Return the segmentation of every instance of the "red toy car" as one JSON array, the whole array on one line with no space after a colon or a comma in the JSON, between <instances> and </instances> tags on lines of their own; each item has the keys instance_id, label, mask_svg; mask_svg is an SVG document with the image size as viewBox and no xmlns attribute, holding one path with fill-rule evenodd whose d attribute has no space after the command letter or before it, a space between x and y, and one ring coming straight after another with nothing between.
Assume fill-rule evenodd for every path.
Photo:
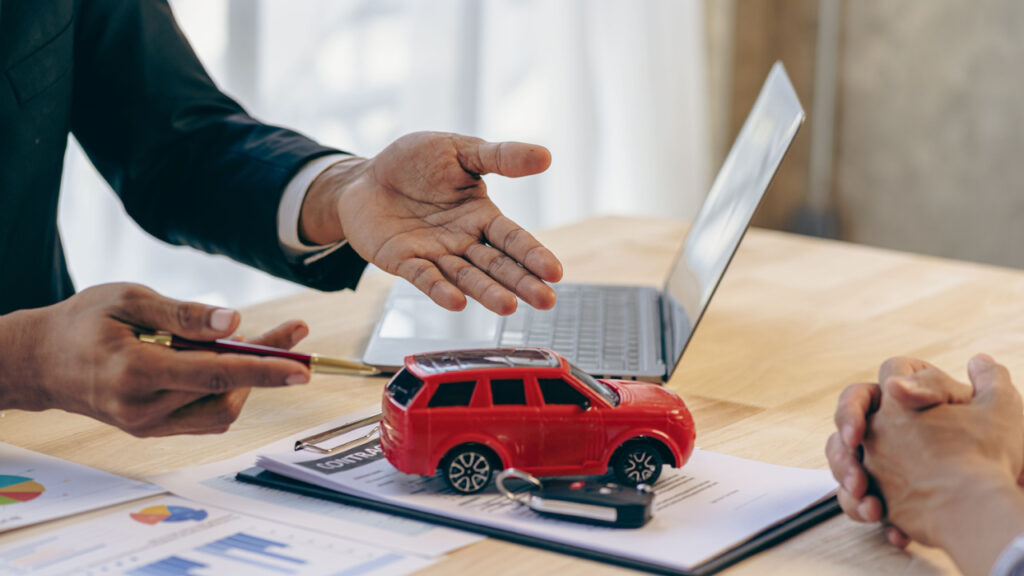
<instances>
[{"instance_id":1,"label":"red toy car","mask_svg":"<svg viewBox=\"0 0 1024 576\"><path fill-rule=\"evenodd\" d=\"M486 486L496 470L512 467L540 476L604 475L611 466L620 484L652 484L660 475L663 463L680 468L692 454L695 437L694 421L682 400L675 393L655 384L628 381L598 380L586 374L552 351L536 348L499 348L427 353L405 357L405 367L390 380L384 391L380 440L385 455L394 467L405 473L432 476L439 468L455 492L476 493Z\"/></svg>"}]
</instances>

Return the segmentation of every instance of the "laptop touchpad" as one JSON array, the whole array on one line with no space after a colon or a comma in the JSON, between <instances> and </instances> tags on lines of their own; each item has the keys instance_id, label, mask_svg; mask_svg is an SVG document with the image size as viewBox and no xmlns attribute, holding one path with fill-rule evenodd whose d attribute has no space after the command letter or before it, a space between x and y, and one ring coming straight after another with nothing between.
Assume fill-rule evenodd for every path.
<instances>
[{"instance_id":1,"label":"laptop touchpad","mask_svg":"<svg viewBox=\"0 0 1024 576\"><path fill-rule=\"evenodd\" d=\"M501 318L489 311L477 302L470 300L463 311L453 312L446 310L426 299L402 297L394 300L388 308L382 321L379 334L380 338L408 338L422 340L446 340L493 341Z\"/></svg>"},{"instance_id":2,"label":"laptop touchpad","mask_svg":"<svg viewBox=\"0 0 1024 576\"><path fill-rule=\"evenodd\" d=\"M400 367L406 355L432 351L490 347L496 345L498 332L503 319L471 299L464 311L456 312L447 311L418 293L410 295L396 295L394 291L383 316L371 338L364 356L364 362L386 369Z\"/></svg>"}]
</instances>

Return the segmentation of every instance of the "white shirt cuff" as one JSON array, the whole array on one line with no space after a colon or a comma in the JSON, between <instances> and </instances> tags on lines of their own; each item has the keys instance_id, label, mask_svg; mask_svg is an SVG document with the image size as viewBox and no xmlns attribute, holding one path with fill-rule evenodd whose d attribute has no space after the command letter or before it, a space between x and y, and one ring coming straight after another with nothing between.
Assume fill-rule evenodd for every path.
<instances>
[{"instance_id":1,"label":"white shirt cuff","mask_svg":"<svg viewBox=\"0 0 1024 576\"><path fill-rule=\"evenodd\" d=\"M306 265L326 256L345 245L347 240L328 245L311 245L303 243L299 236L299 224L303 202L313 181L331 165L353 156L339 153L318 157L310 161L299 170L287 185L280 201L277 220L279 241L282 251L290 258L296 260L302 259Z\"/></svg>"},{"instance_id":2,"label":"white shirt cuff","mask_svg":"<svg viewBox=\"0 0 1024 576\"><path fill-rule=\"evenodd\" d=\"M1000 555L993 566L990 573L991 576L1020 576L1024 575L1024 535L1021 535L1011 542Z\"/></svg>"}]
</instances>

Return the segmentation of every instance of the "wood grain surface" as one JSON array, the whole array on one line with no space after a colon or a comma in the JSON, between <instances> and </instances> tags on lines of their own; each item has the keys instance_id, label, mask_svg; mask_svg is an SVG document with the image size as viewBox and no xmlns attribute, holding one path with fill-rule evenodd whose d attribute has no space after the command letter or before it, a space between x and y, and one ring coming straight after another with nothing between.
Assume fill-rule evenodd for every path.
<instances>
[{"instance_id":1,"label":"wood grain surface","mask_svg":"<svg viewBox=\"0 0 1024 576\"><path fill-rule=\"evenodd\" d=\"M966 361L974 352L987 351L1017 374L1024 374L1024 274L1018 271L901 253L756 229L749 232L669 386L682 395L697 420L699 447L783 465L825 469L824 444L833 427L832 412L839 392L848 382L873 380L878 366L888 355L907 354L922 357L966 380ZM0 421L0 440L130 477L138 478L233 456L346 413L379 402L384 379L316 375L310 384L287 389L254 390L239 421L225 435L141 440L86 418L57 411L34 413L8 411ZM537 234L565 263L565 281L661 285L686 229L672 221L607 217ZM935 574L956 572L945 554L916 545L903 552L886 545L879 528L836 518L727 570L725 574ZM357 291L331 294L307 292L243 310L242 334L253 335L291 318L303 318L311 325L311 335L298 349L358 358L381 309L391 278L376 271L366 273ZM425 572L431 574L605 574L623 572L618 568L490 539L457 552ZM4 544L97 513L0 535Z\"/></svg>"}]
</instances>

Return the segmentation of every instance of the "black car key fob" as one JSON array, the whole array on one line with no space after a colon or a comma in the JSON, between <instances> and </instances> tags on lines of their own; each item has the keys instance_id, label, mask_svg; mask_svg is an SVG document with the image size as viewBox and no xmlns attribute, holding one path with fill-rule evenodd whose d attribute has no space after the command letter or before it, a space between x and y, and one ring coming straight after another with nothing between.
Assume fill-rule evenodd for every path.
<instances>
[{"instance_id":1,"label":"black car key fob","mask_svg":"<svg viewBox=\"0 0 1024 576\"><path fill-rule=\"evenodd\" d=\"M515 469L508 469L499 474L496 480L497 487L508 497L542 515L568 520L621 528L640 528L651 518L654 493L650 487L642 484L634 487L596 481L580 480L549 480L541 481L526 473ZM514 493L505 488L504 481L509 478L515 478L530 483L530 490Z\"/></svg>"}]
</instances>

